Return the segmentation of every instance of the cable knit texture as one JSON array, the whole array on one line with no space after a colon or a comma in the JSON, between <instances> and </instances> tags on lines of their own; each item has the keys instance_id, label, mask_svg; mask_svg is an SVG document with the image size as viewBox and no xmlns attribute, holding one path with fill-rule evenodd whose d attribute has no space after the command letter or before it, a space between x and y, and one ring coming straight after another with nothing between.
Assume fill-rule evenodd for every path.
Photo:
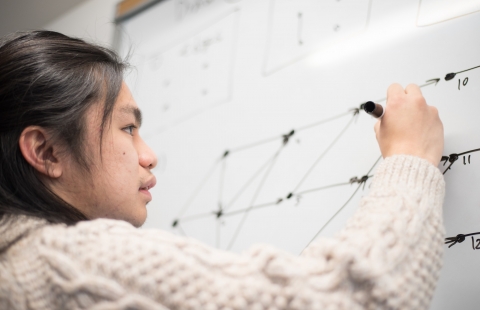
<instances>
[{"instance_id":1,"label":"cable knit texture","mask_svg":"<svg viewBox=\"0 0 480 310\"><path fill-rule=\"evenodd\" d=\"M438 169L423 159L404 155L387 158L377 169L369 195L362 199L360 207L341 232L334 238L319 238L298 257L269 246L259 245L240 255L213 249L193 239L181 237L157 229L137 229L125 222L105 219L82 222L74 226L53 225L39 219L23 216L4 216L0 221L0 309L225 309L350 309L427 309L433 294L441 266L444 232L442 217L442 205L445 187L443 177Z\"/></svg>"}]
</instances>

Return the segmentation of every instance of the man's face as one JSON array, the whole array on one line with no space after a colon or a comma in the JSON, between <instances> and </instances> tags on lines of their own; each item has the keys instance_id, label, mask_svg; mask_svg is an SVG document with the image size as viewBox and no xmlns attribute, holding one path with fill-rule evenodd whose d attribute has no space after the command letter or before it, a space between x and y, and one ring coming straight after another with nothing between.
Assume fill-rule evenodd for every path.
<instances>
[{"instance_id":1,"label":"man's face","mask_svg":"<svg viewBox=\"0 0 480 310\"><path fill-rule=\"evenodd\" d=\"M140 137L138 129L141 119L140 112L126 84L123 84L113 111L111 124L105 128L100 156L100 144L101 122L103 111L102 105L95 105L91 107L86 116L86 133L85 138L86 156L91 160L91 175L86 177L80 170L73 168L64 175L65 179L71 186L69 192L61 195L65 200L84 213L89 219L106 218L125 220L138 227L145 222L147 214L146 205L152 198L148 190L155 185L156 181L150 170L157 165L157 158L153 152Z\"/></svg>"}]
</instances>

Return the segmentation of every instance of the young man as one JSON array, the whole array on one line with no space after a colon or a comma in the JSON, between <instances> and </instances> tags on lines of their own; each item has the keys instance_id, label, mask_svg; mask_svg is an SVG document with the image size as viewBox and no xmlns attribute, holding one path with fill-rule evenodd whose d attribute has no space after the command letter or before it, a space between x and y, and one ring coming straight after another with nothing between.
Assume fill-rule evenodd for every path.
<instances>
[{"instance_id":1,"label":"young man","mask_svg":"<svg viewBox=\"0 0 480 310\"><path fill-rule=\"evenodd\" d=\"M146 219L146 205L152 198L148 191L156 182L151 170L156 166L156 157L140 137L141 114L123 79L124 64L112 51L52 32L37 31L11 35L0 43L0 235L0 308L12 309L350 309L427 309L432 296L441 264L444 233L442 215L444 188L443 176L437 168L443 149L443 127L435 108L427 105L418 87L393 84L388 90L387 112L375 128L380 148L385 159L376 172L370 192L348 224L335 238L315 241L299 258L267 246L257 246L241 256L212 249L193 240L174 236L161 230L136 230Z\"/></svg>"}]
</instances>

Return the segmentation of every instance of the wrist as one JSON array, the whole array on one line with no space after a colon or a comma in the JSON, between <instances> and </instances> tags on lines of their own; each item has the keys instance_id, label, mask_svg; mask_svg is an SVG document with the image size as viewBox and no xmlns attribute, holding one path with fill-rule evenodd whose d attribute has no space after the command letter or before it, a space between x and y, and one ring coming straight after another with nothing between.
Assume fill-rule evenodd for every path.
<instances>
[{"instance_id":1,"label":"wrist","mask_svg":"<svg viewBox=\"0 0 480 310\"><path fill-rule=\"evenodd\" d=\"M426 160L436 167L439 165L441 159L441 155L437 156L430 154L426 154L423 152L417 150L407 149L397 149L399 150L395 150L383 153L384 157L384 158L391 157L397 155L402 155L413 156Z\"/></svg>"}]
</instances>

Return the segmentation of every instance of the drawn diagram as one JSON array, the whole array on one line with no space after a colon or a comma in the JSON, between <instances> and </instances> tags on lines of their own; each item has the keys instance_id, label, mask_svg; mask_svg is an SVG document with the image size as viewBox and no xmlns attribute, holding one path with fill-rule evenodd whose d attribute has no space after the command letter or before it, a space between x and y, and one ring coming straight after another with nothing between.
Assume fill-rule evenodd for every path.
<instances>
[{"instance_id":1,"label":"drawn diagram","mask_svg":"<svg viewBox=\"0 0 480 310\"><path fill-rule=\"evenodd\" d=\"M308 244L313 241L350 202L361 189L365 189L367 182L371 179L373 170L382 158L372 159L372 166L364 170L363 174L346 177L343 175L337 179L327 178L322 172L326 161L331 162L335 157L333 150L354 125L360 116L363 104L344 112L316 123L293 129L277 136L227 150L219 157L197 187L190 195L172 223L172 227L182 234L187 235L185 228L192 222L216 219L217 226L216 247L231 249L234 245L252 211L277 208L288 205L288 208L302 207L306 199L313 194L341 188L348 189L354 185L354 190L345 195L345 191L336 197L344 197L344 202L338 205L338 209L332 210L323 217L324 221L319 227ZM289 161L307 162L305 170L300 174L287 173L290 180L285 179L286 186L280 189L268 187L270 180L278 180L281 175L275 172L285 170L278 159L290 155ZM253 168L246 166L244 176L229 177L229 168L243 160L252 161L252 157L262 161ZM309 142L308 135L315 136L309 141L323 141L322 147L317 148L317 156L305 157L305 147ZM261 148L270 148L270 156L244 155L255 151ZM419 87L436 86L441 79L431 79ZM226 186L236 188L228 195L224 194ZM205 201L210 201L209 205L205 210ZM441 158L448 161L453 156ZM386 97L375 101L384 102Z\"/></svg>"},{"instance_id":2,"label":"drawn diagram","mask_svg":"<svg viewBox=\"0 0 480 310\"><path fill-rule=\"evenodd\" d=\"M457 236L453 237L447 237L445 240L445 244L449 244L449 248L450 248L456 244L458 243L462 243L466 238L467 237L471 236L473 250L475 250L480 249L480 239L476 239L476 245L475 242L474 235L480 235L480 232L475 232L477 233L463 234L458 234Z\"/></svg>"},{"instance_id":3,"label":"drawn diagram","mask_svg":"<svg viewBox=\"0 0 480 310\"><path fill-rule=\"evenodd\" d=\"M194 14L201 10L202 9L209 6L217 0L176 0L175 5L175 9L176 15L178 19L182 19L186 16L190 14Z\"/></svg>"},{"instance_id":4,"label":"drawn diagram","mask_svg":"<svg viewBox=\"0 0 480 310\"><path fill-rule=\"evenodd\" d=\"M264 74L268 75L303 58L313 51L323 48L340 40L344 40L361 32L367 27L369 19L371 0L314 1L304 0L272 0L270 8L268 44L264 65Z\"/></svg>"},{"instance_id":5,"label":"drawn diagram","mask_svg":"<svg viewBox=\"0 0 480 310\"><path fill-rule=\"evenodd\" d=\"M480 11L480 0L420 0L417 18L417 26L421 27L432 25Z\"/></svg>"},{"instance_id":6,"label":"drawn diagram","mask_svg":"<svg viewBox=\"0 0 480 310\"><path fill-rule=\"evenodd\" d=\"M160 126L151 130L158 133L163 129L173 126L214 107L227 102L231 99L232 83L232 72L233 68L238 12L233 12L181 43L148 55L143 62L142 79L141 89L139 93L144 94L142 100L149 112L144 118L151 118L145 123L160 124Z\"/></svg>"},{"instance_id":7,"label":"drawn diagram","mask_svg":"<svg viewBox=\"0 0 480 310\"><path fill-rule=\"evenodd\" d=\"M480 66L478 66L464 70L456 72L454 72L446 74L445 78L443 78L447 81L449 81L456 77L457 74L467 72L475 69L480 68ZM468 76L463 79L463 81L460 79L458 79L458 90L460 90L462 85L465 86L468 84L469 80Z\"/></svg>"},{"instance_id":8,"label":"drawn diagram","mask_svg":"<svg viewBox=\"0 0 480 310\"><path fill-rule=\"evenodd\" d=\"M480 148L475 149L459 153L453 153L447 156L442 156L441 161L443 161L443 167L449 162L450 163L444 171L443 174L446 174L451 168L454 163L461 157L463 157L463 164L466 165L471 163L471 153L479 152ZM455 78L457 74L467 72L475 69L480 68L480 66L476 66L471 68L459 71L446 74L444 78L446 81L450 81ZM459 79L458 82L458 89L460 90L461 85L466 86L470 78L466 77L463 80ZM465 156L468 155L468 157Z\"/></svg>"},{"instance_id":9,"label":"drawn diagram","mask_svg":"<svg viewBox=\"0 0 480 310\"><path fill-rule=\"evenodd\" d=\"M470 154L475 152L479 152L480 148L460 153L454 153L447 156L442 156L441 162L442 160L444 163L443 165L445 166L447 162L451 162L450 163L443 173L444 174L451 169L452 165L462 156L463 156L463 164L466 165L468 161L468 164L472 163L471 162L470 160L471 156ZM468 160L466 156L468 153Z\"/></svg>"}]
</instances>

